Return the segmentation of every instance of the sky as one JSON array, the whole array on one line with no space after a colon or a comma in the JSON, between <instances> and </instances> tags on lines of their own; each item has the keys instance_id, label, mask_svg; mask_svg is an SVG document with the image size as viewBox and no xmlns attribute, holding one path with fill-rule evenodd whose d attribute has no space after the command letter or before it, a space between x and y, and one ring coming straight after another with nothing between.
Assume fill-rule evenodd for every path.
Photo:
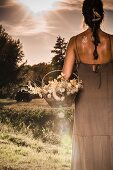
<instances>
[{"instance_id":1,"label":"sky","mask_svg":"<svg viewBox=\"0 0 113 170\"><path fill-rule=\"evenodd\" d=\"M66 42L68 42L71 37L78 34L84 30L82 26L83 24L83 17L81 11L82 4L83 0L0 0L0 24L1 26L2 24L5 29L14 39L18 39L19 38L23 45L23 49L25 56L25 60L27 60L27 64L33 65L42 62L50 62L53 56L51 52L55 44L56 40L56 38L60 35L63 39L64 37ZM102 25L102 29L107 32L113 35L113 0L103 0L105 12L105 17Z\"/></svg>"}]
</instances>

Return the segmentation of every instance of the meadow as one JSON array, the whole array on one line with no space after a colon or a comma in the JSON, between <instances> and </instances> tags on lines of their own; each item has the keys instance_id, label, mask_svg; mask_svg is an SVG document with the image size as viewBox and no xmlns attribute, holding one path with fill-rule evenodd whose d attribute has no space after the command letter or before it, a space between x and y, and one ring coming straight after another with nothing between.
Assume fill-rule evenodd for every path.
<instances>
[{"instance_id":1,"label":"meadow","mask_svg":"<svg viewBox=\"0 0 113 170\"><path fill-rule=\"evenodd\" d=\"M0 99L0 170L70 170L71 166L72 138L72 129L73 117L74 107L68 108L63 108L61 107L52 109L46 102L45 100L41 99L35 99L28 103L22 102L18 103L14 100L6 99Z\"/></svg>"}]
</instances>

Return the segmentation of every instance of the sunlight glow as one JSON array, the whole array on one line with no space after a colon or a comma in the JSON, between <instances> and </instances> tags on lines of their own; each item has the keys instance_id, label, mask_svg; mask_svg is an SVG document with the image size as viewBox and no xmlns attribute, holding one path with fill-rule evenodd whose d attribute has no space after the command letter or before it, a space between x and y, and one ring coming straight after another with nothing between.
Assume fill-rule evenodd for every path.
<instances>
[{"instance_id":1,"label":"sunlight glow","mask_svg":"<svg viewBox=\"0 0 113 170\"><path fill-rule=\"evenodd\" d=\"M72 142L72 140L70 136L68 134L64 134L61 139L61 142L63 146L71 146Z\"/></svg>"},{"instance_id":2,"label":"sunlight glow","mask_svg":"<svg viewBox=\"0 0 113 170\"><path fill-rule=\"evenodd\" d=\"M63 112L59 112L58 115L59 118L64 118L65 116Z\"/></svg>"},{"instance_id":3,"label":"sunlight glow","mask_svg":"<svg viewBox=\"0 0 113 170\"><path fill-rule=\"evenodd\" d=\"M53 10L55 7L54 3L59 1L57 0L17 0L23 4L35 13L48 10Z\"/></svg>"}]
</instances>

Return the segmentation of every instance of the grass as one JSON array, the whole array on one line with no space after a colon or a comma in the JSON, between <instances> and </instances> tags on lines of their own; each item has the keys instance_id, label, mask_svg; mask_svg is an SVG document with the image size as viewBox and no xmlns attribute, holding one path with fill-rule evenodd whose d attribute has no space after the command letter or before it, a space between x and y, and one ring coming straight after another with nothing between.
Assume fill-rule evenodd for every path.
<instances>
[{"instance_id":1,"label":"grass","mask_svg":"<svg viewBox=\"0 0 113 170\"><path fill-rule=\"evenodd\" d=\"M62 110L62 108L58 109L51 109L45 101L40 99L36 99L29 103L17 103L12 100L3 99L5 100L0 99L0 117L1 121L0 128L0 170L70 170L71 162L71 137L69 129L70 129L70 124L72 120L72 108L67 108ZM59 113L60 110L60 114Z\"/></svg>"},{"instance_id":2,"label":"grass","mask_svg":"<svg viewBox=\"0 0 113 170\"><path fill-rule=\"evenodd\" d=\"M36 110L40 108L40 109L47 108L45 109L50 109L50 107L44 99L35 99L28 103L26 102L18 102L18 104L15 100L5 99L0 99L0 107L3 107L7 109L8 107L8 109L19 110L24 110L22 109L31 110Z\"/></svg>"},{"instance_id":3,"label":"grass","mask_svg":"<svg viewBox=\"0 0 113 170\"><path fill-rule=\"evenodd\" d=\"M62 143L59 145L51 145L47 143L43 143L40 139L36 140L33 139L33 138L26 136L22 134L16 134L10 133L12 134L6 133L2 133L0 137L0 163L1 169L9 168L16 169L21 169L28 170L26 169L46 170L55 170L53 169L60 170L69 170L70 168L70 164L71 146L69 142L68 145L64 145L64 143Z\"/></svg>"}]
</instances>

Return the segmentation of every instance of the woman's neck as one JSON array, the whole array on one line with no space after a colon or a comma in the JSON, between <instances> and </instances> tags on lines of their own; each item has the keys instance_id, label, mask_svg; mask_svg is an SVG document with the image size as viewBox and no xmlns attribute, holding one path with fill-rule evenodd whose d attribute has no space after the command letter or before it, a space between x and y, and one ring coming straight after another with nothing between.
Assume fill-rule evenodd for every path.
<instances>
[{"instance_id":1,"label":"woman's neck","mask_svg":"<svg viewBox=\"0 0 113 170\"><path fill-rule=\"evenodd\" d=\"M88 27L87 32L92 32L92 31L91 27ZM98 28L98 32L102 31L101 28Z\"/></svg>"}]
</instances>

